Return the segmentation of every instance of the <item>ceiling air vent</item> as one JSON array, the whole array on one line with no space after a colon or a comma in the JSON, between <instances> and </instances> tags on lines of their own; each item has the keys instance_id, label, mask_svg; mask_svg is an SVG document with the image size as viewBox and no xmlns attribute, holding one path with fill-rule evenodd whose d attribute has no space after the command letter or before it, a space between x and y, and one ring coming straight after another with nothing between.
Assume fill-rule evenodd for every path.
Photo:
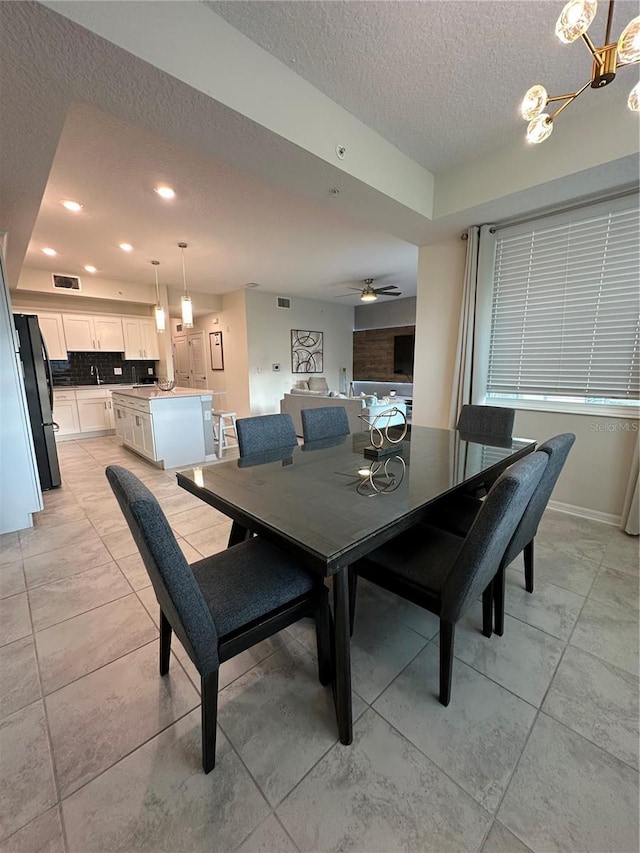
<instances>
[{"instance_id":1,"label":"ceiling air vent","mask_svg":"<svg viewBox=\"0 0 640 853\"><path fill-rule=\"evenodd\" d=\"M52 274L53 288L58 289L77 291L81 291L81 281L79 277L66 275Z\"/></svg>"},{"instance_id":2,"label":"ceiling air vent","mask_svg":"<svg viewBox=\"0 0 640 853\"><path fill-rule=\"evenodd\" d=\"M281 309L286 309L291 310L291 302L290 298L284 297L277 297L277 307Z\"/></svg>"}]
</instances>

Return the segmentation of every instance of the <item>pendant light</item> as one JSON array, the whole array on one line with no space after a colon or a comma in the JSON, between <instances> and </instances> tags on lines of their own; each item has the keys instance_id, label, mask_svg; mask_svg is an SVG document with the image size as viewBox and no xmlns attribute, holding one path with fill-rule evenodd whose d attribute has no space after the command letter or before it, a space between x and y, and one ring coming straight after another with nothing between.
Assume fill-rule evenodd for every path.
<instances>
[{"instance_id":1,"label":"pendant light","mask_svg":"<svg viewBox=\"0 0 640 853\"><path fill-rule=\"evenodd\" d=\"M186 275L185 271L184 250L189 245L181 241L178 245L182 252L182 266L184 290L183 295L181 298L181 304L182 324L184 328L193 328L193 308L192 301L187 292Z\"/></svg>"},{"instance_id":2,"label":"pendant light","mask_svg":"<svg viewBox=\"0 0 640 853\"><path fill-rule=\"evenodd\" d=\"M166 327L166 321L164 309L160 303L158 277L158 272L157 268L160 262L156 260L151 261L151 263L154 267L156 292L156 303L154 311L155 315L156 329L159 333L164 332Z\"/></svg>"}]
</instances>

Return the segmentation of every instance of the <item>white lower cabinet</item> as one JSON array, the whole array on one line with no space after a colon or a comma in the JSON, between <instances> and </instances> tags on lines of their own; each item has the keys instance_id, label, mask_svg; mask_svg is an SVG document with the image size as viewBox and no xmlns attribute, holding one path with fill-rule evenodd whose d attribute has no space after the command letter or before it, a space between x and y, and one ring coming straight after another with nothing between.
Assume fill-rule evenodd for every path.
<instances>
[{"instance_id":1,"label":"white lower cabinet","mask_svg":"<svg viewBox=\"0 0 640 853\"><path fill-rule=\"evenodd\" d=\"M53 420L58 426L56 432L56 436L62 436L80 433L77 403L75 397L75 392L54 392Z\"/></svg>"}]
</instances>

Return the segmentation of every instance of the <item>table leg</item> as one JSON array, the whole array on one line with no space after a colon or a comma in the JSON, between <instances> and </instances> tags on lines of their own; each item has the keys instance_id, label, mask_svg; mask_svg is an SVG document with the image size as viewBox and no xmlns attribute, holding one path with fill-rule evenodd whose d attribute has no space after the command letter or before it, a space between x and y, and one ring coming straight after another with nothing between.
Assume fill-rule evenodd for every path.
<instances>
[{"instance_id":1,"label":"table leg","mask_svg":"<svg viewBox=\"0 0 640 853\"><path fill-rule=\"evenodd\" d=\"M227 548L245 541L250 535L249 531L238 523L233 521Z\"/></svg>"},{"instance_id":2,"label":"table leg","mask_svg":"<svg viewBox=\"0 0 640 853\"><path fill-rule=\"evenodd\" d=\"M351 744L353 740L350 652L349 609L348 580L348 568L344 567L333 576L334 614L334 629L336 676L336 687L335 691L336 709L340 742L346 745Z\"/></svg>"}]
</instances>

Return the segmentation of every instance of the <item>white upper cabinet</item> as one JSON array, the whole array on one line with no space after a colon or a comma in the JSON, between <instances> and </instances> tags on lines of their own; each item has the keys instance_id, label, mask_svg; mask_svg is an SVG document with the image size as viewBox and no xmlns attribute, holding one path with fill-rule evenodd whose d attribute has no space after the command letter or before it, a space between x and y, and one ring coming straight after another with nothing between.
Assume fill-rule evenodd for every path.
<instances>
[{"instance_id":1,"label":"white upper cabinet","mask_svg":"<svg viewBox=\"0 0 640 853\"><path fill-rule=\"evenodd\" d=\"M124 345L125 360L155 360L159 359L159 347L154 318L144 318L128 317L123 319Z\"/></svg>"},{"instance_id":2,"label":"white upper cabinet","mask_svg":"<svg viewBox=\"0 0 640 853\"><path fill-rule=\"evenodd\" d=\"M44 339L49 358L52 360L66 360L68 356L66 346L63 323L61 314L38 312L38 323Z\"/></svg>"},{"instance_id":3,"label":"white upper cabinet","mask_svg":"<svg viewBox=\"0 0 640 853\"><path fill-rule=\"evenodd\" d=\"M76 315L66 315L62 315L67 351L100 351L123 352L125 348L122 321L120 317L113 316Z\"/></svg>"}]
</instances>

